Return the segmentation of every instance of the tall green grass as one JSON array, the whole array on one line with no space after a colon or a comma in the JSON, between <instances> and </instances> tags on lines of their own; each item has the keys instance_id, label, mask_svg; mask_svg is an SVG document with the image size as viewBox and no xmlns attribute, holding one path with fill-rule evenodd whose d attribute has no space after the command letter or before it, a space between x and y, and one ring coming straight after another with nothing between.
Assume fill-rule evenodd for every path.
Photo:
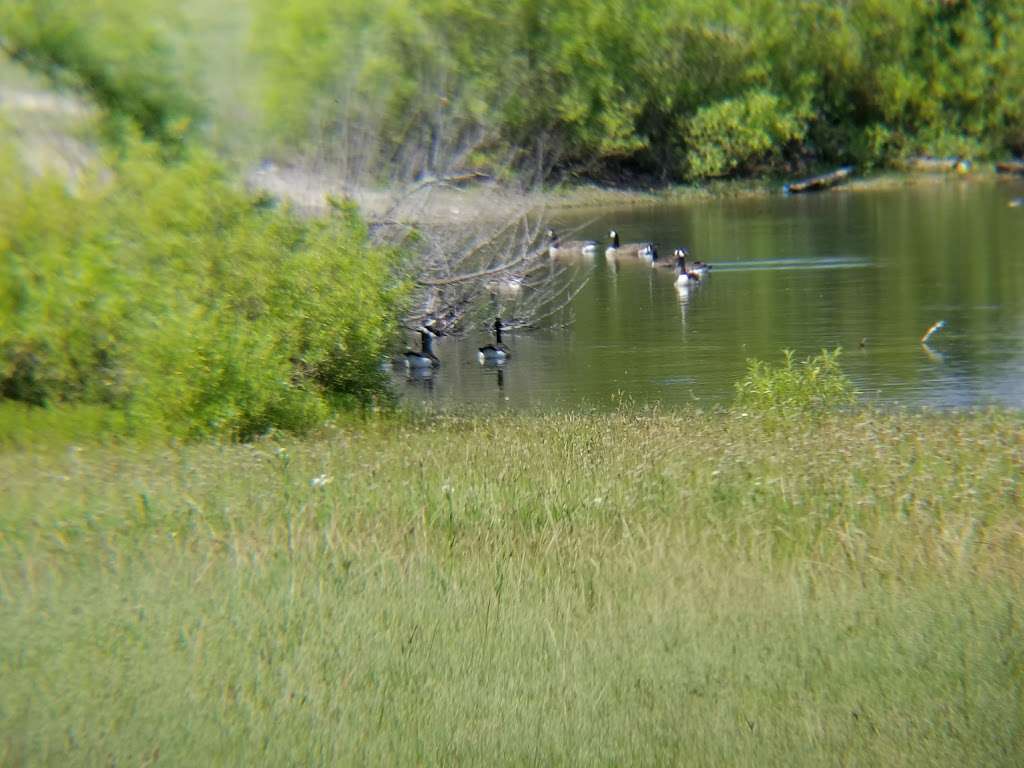
<instances>
[{"instance_id":1,"label":"tall green grass","mask_svg":"<svg viewBox=\"0 0 1024 768\"><path fill-rule=\"evenodd\" d=\"M167 762L171 764L450 763L821 765L1017 764L1024 748L1020 611L1024 426L1017 414L930 415L855 413L788 422L734 414L631 412L482 418L397 418L342 424L310 440L266 440L239 446L40 445L0 452L5 501L0 558L0 762L6 765Z\"/></svg>"}]
</instances>

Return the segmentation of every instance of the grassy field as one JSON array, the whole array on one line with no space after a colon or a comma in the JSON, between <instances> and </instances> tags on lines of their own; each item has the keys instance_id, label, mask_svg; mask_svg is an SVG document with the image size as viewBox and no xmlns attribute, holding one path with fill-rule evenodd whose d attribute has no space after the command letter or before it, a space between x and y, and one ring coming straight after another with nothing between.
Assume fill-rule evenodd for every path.
<instances>
[{"instance_id":1,"label":"grassy field","mask_svg":"<svg viewBox=\"0 0 1024 768\"><path fill-rule=\"evenodd\" d=\"M337 425L310 439L268 439L249 445L174 445L87 439L22 441L0 436L0 765L627 764L748 765L1019 765L1024 755L1024 638L1020 598L1024 565L1024 425L1019 414L840 414L787 425L732 413L638 411L479 417L384 417Z\"/></svg>"}]
</instances>

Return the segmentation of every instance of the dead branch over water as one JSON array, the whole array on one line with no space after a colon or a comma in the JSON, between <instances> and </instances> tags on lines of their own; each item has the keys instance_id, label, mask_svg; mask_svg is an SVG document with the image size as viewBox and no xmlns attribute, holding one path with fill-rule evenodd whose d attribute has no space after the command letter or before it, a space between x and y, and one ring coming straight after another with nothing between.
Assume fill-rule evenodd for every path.
<instances>
[{"instance_id":1,"label":"dead branch over water","mask_svg":"<svg viewBox=\"0 0 1024 768\"><path fill-rule=\"evenodd\" d=\"M487 324L494 315L502 316L508 328L525 328L570 321L570 304L589 279L592 269L585 264L552 260L544 234L547 222L545 207L507 198L494 208L503 212L499 218L474 210L460 222L461 207L453 207L453 220L438 220L436 196L439 190L460 190L461 184L487 178L483 174L472 173L419 180L397 195L373 228L375 239L381 243L413 243L417 254L407 274L417 287L417 298L404 323L411 328L428 323L447 333L459 333L468 328ZM481 198L473 190L465 198L470 207L481 206Z\"/></svg>"}]
</instances>

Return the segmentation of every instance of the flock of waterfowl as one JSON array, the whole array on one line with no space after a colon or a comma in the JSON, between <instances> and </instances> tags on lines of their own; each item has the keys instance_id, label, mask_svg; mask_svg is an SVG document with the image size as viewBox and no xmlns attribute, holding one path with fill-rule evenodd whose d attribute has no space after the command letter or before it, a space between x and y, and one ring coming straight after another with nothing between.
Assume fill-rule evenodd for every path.
<instances>
[{"instance_id":1,"label":"flock of waterfowl","mask_svg":"<svg viewBox=\"0 0 1024 768\"><path fill-rule=\"evenodd\" d=\"M634 258L650 263L652 267L674 268L677 276L676 285L680 290L688 290L696 285L710 271L710 265L700 261L688 262L689 252L685 247L675 248L671 262L660 259L656 244L651 241L622 243L617 231L613 229L609 233L609 244L605 250L606 258L627 259ZM564 255L593 256L599 251L599 242L591 240L563 242L555 231L549 229L547 233L549 254L554 258Z\"/></svg>"},{"instance_id":2,"label":"flock of waterfowl","mask_svg":"<svg viewBox=\"0 0 1024 768\"><path fill-rule=\"evenodd\" d=\"M605 258L610 259L633 259L649 263L652 268L672 268L676 275L675 286L682 296L697 287L710 271L711 266L702 261L689 261L689 251L684 247L675 248L670 262L659 258L657 245L653 241L622 243L617 231L613 229L609 233L609 243L605 249ZM404 353L404 364L408 369L422 371L440 367L440 360L433 350L433 340L445 334L429 324L418 327L421 343L420 351L410 350ZM600 251L600 244L594 240L579 240L563 241L554 230L549 229L546 234L548 255L552 258L571 256L593 257ZM502 342L503 321L498 316L491 327L495 336L495 341L478 348L478 359L481 364L502 364L511 357L511 351Z\"/></svg>"},{"instance_id":3,"label":"flock of waterfowl","mask_svg":"<svg viewBox=\"0 0 1024 768\"><path fill-rule=\"evenodd\" d=\"M445 334L439 330L425 325L418 329L421 341L421 349L417 351L409 350L404 353L404 362L407 368L419 370L437 368L440 364L440 360L433 351L433 340ZM511 352L502 341L502 333L503 325L500 317L495 319L492 326L495 336L495 342L484 345L478 349L478 358L481 363L501 364L511 356Z\"/></svg>"}]
</instances>

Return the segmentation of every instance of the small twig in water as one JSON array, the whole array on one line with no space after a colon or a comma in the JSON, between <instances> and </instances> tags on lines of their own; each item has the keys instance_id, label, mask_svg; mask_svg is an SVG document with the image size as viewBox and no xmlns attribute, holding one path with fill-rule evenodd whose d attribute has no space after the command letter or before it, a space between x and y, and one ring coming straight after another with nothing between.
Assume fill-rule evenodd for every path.
<instances>
[{"instance_id":1,"label":"small twig in water","mask_svg":"<svg viewBox=\"0 0 1024 768\"><path fill-rule=\"evenodd\" d=\"M946 324L944 320L939 320L929 328L921 339L921 344L926 344L933 334L942 329Z\"/></svg>"}]
</instances>

